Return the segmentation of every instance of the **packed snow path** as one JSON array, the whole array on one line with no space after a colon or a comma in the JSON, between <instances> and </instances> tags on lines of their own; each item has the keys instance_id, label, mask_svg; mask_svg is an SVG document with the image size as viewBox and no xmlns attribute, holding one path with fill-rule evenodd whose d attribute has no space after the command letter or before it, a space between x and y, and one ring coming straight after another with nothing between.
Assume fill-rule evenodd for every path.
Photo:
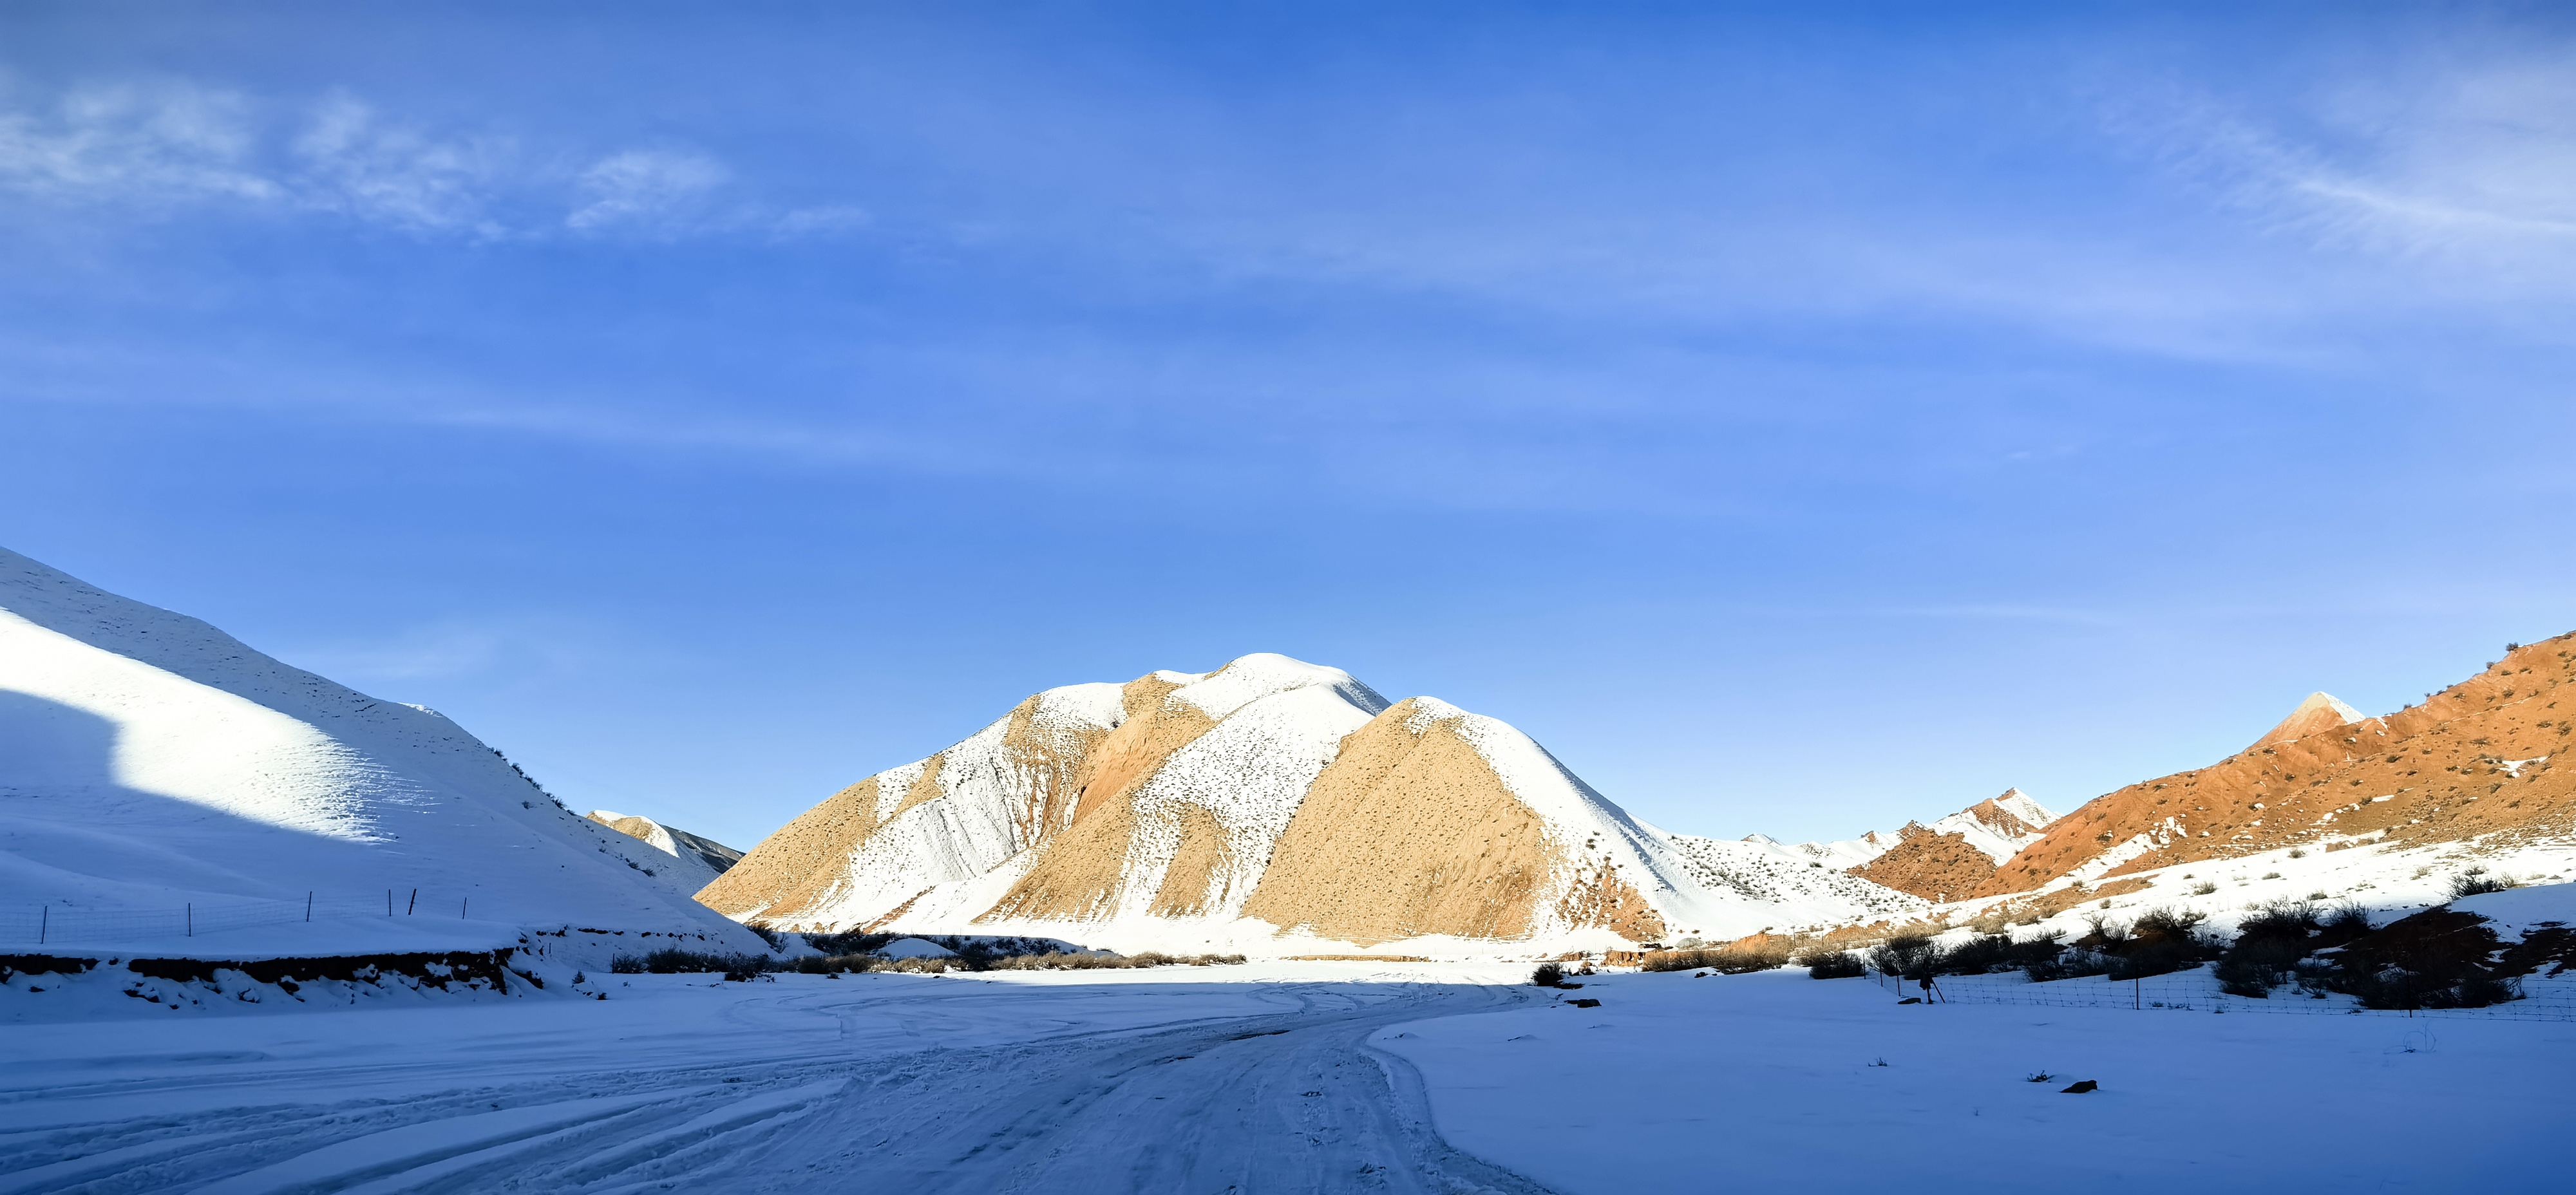
<instances>
[{"instance_id":1,"label":"packed snow path","mask_svg":"<svg viewBox=\"0 0 2576 1195\"><path fill-rule=\"evenodd\" d=\"M366 1192L719 1190L723 1191L1342 1192L1538 1192L1546 1189L1447 1146L1435 1132L1412 1066L1365 1044L1371 1033L1400 1021L1509 1008L1537 999L1536 990L1466 983L1042 984L874 976L637 993L663 1015L600 1024L592 1038L558 1036L554 1023L581 1006L495 1008L472 1020L487 1037L324 1046L310 1063L280 1056L338 1034L435 1029L415 1015L333 1014L137 1026L160 1040L186 1028L244 1049L77 1059L78 1048L11 1068L0 1101L0 1191ZM648 983L674 989L683 977L649 977Z\"/></svg>"}]
</instances>

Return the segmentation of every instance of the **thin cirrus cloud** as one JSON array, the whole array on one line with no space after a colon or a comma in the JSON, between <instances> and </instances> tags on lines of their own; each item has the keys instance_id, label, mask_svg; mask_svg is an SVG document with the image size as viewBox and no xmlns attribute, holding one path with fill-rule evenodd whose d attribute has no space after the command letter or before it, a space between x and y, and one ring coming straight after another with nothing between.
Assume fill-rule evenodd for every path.
<instances>
[{"instance_id":1,"label":"thin cirrus cloud","mask_svg":"<svg viewBox=\"0 0 2576 1195\"><path fill-rule=\"evenodd\" d=\"M485 240L524 239L559 233L661 237L745 232L780 238L833 234L863 225L866 213L848 204L778 210L743 197L732 172L711 155L684 149L620 149L567 172L504 136L444 134L387 116L345 91L292 107L263 104L241 94L179 80L83 86L39 102L0 96L0 190L54 203L165 214L218 209L287 214L330 214L416 234L459 235Z\"/></svg>"},{"instance_id":2,"label":"thin cirrus cloud","mask_svg":"<svg viewBox=\"0 0 2576 1195\"><path fill-rule=\"evenodd\" d=\"M2354 252L2437 265L2471 266L2483 285L2566 290L2576 261L2576 51L2473 63L2407 78L2327 89L2301 112L2261 116L2210 95L2167 90L2126 107L2113 124L2146 144L2180 173L2212 188L2232 206L2277 232L2304 237L2322 250Z\"/></svg>"}]
</instances>

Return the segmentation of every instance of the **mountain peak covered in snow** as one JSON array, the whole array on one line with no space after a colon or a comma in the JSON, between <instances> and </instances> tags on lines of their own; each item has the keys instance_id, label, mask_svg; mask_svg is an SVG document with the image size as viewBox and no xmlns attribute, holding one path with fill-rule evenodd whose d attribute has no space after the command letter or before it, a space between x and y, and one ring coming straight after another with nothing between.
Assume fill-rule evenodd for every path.
<instances>
[{"instance_id":1,"label":"mountain peak covered in snow","mask_svg":"<svg viewBox=\"0 0 2576 1195\"><path fill-rule=\"evenodd\" d=\"M2327 693L2319 691L2310 694L2286 717L2246 749L2252 750L2329 731L2366 720L2366 716L2347 704Z\"/></svg>"},{"instance_id":2,"label":"mountain peak covered in snow","mask_svg":"<svg viewBox=\"0 0 2576 1195\"><path fill-rule=\"evenodd\" d=\"M1672 837L1634 820L1514 727L1425 696L1392 703L1342 670L1256 653L1208 673L1155 671L1128 682L1049 689L947 751L864 779L783 827L701 895L729 915L789 928L1036 934L1152 946L1304 940L1362 946L1429 939L1637 942L1684 934L1731 936L1789 919L1779 904L1706 883ZM1789 913L1820 921L1864 910L1826 883Z\"/></svg>"}]
</instances>

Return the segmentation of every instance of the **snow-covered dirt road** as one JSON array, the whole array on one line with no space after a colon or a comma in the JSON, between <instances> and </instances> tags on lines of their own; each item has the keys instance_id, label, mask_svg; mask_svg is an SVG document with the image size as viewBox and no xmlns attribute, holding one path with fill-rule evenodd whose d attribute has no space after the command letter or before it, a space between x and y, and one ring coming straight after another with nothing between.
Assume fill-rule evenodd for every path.
<instances>
[{"instance_id":1,"label":"snow-covered dirt road","mask_svg":"<svg viewBox=\"0 0 2576 1195\"><path fill-rule=\"evenodd\" d=\"M1423 975L1277 975L1254 982L1185 982L1169 971L1001 979L884 975L712 985L703 977L636 977L609 1002L29 1026L0 1037L0 1191L384 1192L702 1190L706 1191L1527 1192L1545 1189L1447 1146L1435 1132L1411 1065L1365 1044L1374 1032L1401 1021L1512 1008L1541 992Z\"/></svg>"}]
</instances>

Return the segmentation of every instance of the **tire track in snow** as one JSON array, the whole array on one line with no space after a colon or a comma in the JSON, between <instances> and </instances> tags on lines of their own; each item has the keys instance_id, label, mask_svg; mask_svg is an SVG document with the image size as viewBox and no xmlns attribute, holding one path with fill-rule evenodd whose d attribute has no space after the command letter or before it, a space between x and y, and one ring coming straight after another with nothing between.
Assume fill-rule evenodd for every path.
<instances>
[{"instance_id":1,"label":"tire track in snow","mask_svg":"<svg viewBox=\"0 0 2576 1195\"><path fill-rule=\"evenodd\" d=\"M1544 1187L1449 1147L1437 1134L1411 1066L1366 1044L1369 1034L1392 1023L1499 1008L1530 998L1520 989L1436 985L1270 985L1282 1012L1069 1033L1010 1045L819 1061L807 1052L692 1066L597 1070L419 1096L258 1107L21 1131L0 1140L0 1193L205 1191L212 1195L538 1191L606 1195L652 1188L760 1192L847 1191L854 1180L905 1192L1082 1192L1093 1191L1543 1193Z\"/></svg>"}]
</instances>

